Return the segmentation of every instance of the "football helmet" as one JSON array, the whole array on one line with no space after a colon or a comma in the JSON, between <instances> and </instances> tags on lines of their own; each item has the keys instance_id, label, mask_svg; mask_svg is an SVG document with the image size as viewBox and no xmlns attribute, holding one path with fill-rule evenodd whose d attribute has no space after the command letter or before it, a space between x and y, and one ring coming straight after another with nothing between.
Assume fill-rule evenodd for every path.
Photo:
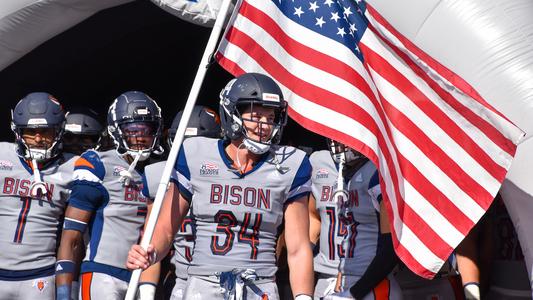
<instances>
[{"instance_id":1,"label":"football helmet","mask_svg":"<svg viewBox=\"0 0 533 300\"><path fill-rule=\"evenodd\" d=\"M193 109L185 133L185 137L197 136L201 136L215 138L220 138L221 134L220 117L216 112L206 107L197 104ZM179 111L176 115L168 132L168 145L171 146L176 134L176 132L182 117L184 111Z\"/></svg>"},{"instance_id":2,"label":"football helmet","mask_svg":"<svg viewBox=\"0 0 533 300\"><path fill-rule=\"evenodd\" d=\"M254 153L259 154L267 152L272 144L278 144L281 138L283 128L286 124L287 120L287 103L284 99L281 89L275 81L266 75L255 73L246 73L230 81L220 93L220 109L221 125L224 136L231 140L243 138L243 143L247 149ZM275 115L273 121L260 121L248 119L247 122L256 122L259 126L266 125L272 126L272 130L267 138L258 140L250 137L243 123L242 112L247 109L253 110L254 105L274 109Z\"/></svg>"},{"instance_id":3,"label":"football helmet","mask_svg":"<svg viewBox=\"0 0 533 300\"><path fill-rule=\"evenodd\" d=\"M57 156L62 151L62 137L64 132L65 116L65 112L61 104L52 95L42 92L35 92L27 95L17 103L15 107L11 112L12 117L11 128L16 137L17 151L20 156L26 159L41 162ZM42 143L38 146L31 145L24 139L23 134L32 129L49 129L54 132L49 143Z\"/></svg>"},{"instance_id":4,"label":"football helmet","mask_svg":"<svg viewBox=\"0 0 533 300\"><path fill-rule=\"evenodd\" d=\"M143 161L149 158L151 153L162 154L163 150L160 144L162 129L162 123L161 110L154 100L144 93L137 91L128 91L116 98L109 108L107 118L108 131L113 140L116 147L116 151L121 155L128 154Z\"/></svg>"},{"instance_id":5,"label":"football helmet","mask_svg":"<svg viewBox=\"0 0 533 300\"><path fill-rule=\"evenodd\" d=\"M342 160L344 164L349 164L354 162L362 158L365 158L365 156L353 149L341 143L334 140L327 138L328 148L333 159L338 165Z\"/></svg>"},{"instance_id":6,"label":"football helmet","mask_svg":"<svg viewBox=\"0 0 533 300\"><path fill-rule=\"evenodd\" d=\"M103 128L102 124L98 121L98 114L92 109L82 107L78 107L71 110L66 114L65 133L63 139L63 145L64 151L73 153L78 155L89 149L98 149L100 140L101 140Z\"/></svg>"}]
</instances>

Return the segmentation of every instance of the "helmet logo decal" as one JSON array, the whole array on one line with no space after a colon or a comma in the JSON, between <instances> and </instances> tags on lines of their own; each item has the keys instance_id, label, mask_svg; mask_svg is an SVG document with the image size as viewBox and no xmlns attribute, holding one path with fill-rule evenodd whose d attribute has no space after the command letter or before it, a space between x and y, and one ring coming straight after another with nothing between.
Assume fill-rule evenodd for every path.
<instances>
[{"instance_id":1,"label":"helmet logo decal","mask_svg":"<svg viewBox=\"0 0 533 300\"><path fill-rule=\"evenodd\" d=\"M65 130L73 132L81 132L82 130L82 126L79 124L66 124L65 126Z\"/></svg>"},{"instance_id":2,"label":"helmet logo decal","mask_svg":"<svg viewBox=\"0 0 533 300\"><path fill-rule=\"evenodd\" d=\"M28 125L47 125L48 123L46 119L42 118L33 118L28 120Z\"/></svg>"},{"instance_id":3,"label":"helmet logo decal","mask_svg":"<svg viewBox=\"0 0 533 300\"><path fill-rule=\"evenodd\" d=\"M187 127L185 131L185 136L197 136L198 134L198 128L192 127Z\"/></svg>"},{"instance_id":4,"label":"helmet logo decal","mask_svg":"<svg viewBox=\"0 0 533 300\"><path fill-rule=\"evenodd\" d=\"M280 102L280 96L276 94L268 93L264 93L262 94L262 98L264 101L275 102Z\"/></svg>"},{"instance_id":5,"label":"helmet logo decal","mask_svg":"<svg viewBox=\"0 0 533 300\"><path fill-rule=\"evenodd\" d=\"M149 115L150 113L150 111L146 108L139 108L136 110L136 114L139 115Z\"/></svg>"}]
</instances>

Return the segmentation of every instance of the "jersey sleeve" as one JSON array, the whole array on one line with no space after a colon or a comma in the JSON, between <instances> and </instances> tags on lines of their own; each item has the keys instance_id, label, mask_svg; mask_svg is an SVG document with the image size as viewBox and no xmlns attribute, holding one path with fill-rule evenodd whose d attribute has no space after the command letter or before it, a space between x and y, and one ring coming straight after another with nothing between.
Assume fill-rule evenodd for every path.
<instances>
[{"instance_id":1,"label":"jersey sleeve","mask_svg":"<svg viewBox=\"0 0 533 300\"><path fill-rule=\"evenodd\" d=\"M312 168L308 157L305 155L296 174L289 190L285 204L289 203L309 194L311 190L311 174Z\"/></svg>"},{"instance_id":2,"label":"jersey sleeve","mask_svg":"<svg viewBox=\"0 0 533 300\"><path fill-rule=\"evenodd\" d=\"M317 156L318 156L317 152L313 152L309 157L309 162L311 166L311 173L314 173L316 171L316 167L318 159ZM312 176L311 175L311 179L312 185L314 181Z\"/></svg>"},{"instance_id":3,"label":"jersey sleeve","mask_svg":"<svg viewBox=\"0 0 533 300\"><path fill-rule=\"evenodd\" d=\"M151 201L153 201L153 199L150 195L150 191L149 186L147 180L147 176L146 171L142 176L143 188L141 192L142 195Z\"/></svg>"},{"instance_id":4,"label":"jersey sleeve","mask_svg":"<svg viewBox=\"0 0 533 300\"><path fill-rule=\"evenodd\" d=\"M380 203L382 200L382 195L381 188L379 180L379 174L377 170L376 170L373 175L369 181L368 192L372 201L374 207L379 213L380 209Z\"/></svg>"},{"instance_id":5,"label":"jersey sleeve","mask_svg":"<svg viewBox=\"0 0 533 300\"><path fill-rule=\"evenodd\" d=\"M103 203L107 197L107 193L102 184L103 179L105 175L105 168L99 156L95 151L89 150L81 155L74 164L73 181L71 193L68 201L69 205L87 211L96 211Z\"/></svg>"},{"instance_id":6,"label":"jersey sleeve","mask_svg":"<svg viewBox=\"0 0 533 300\"><path fill-rule=\"evenodd\" d=\"M170 180L177 184L180 192L185 198L189 202L192 200L193 190L191 182L191 175L188 164L187 162L183 145L182 146L179 151L178 155Z\"/></svg>"}]
</instances>

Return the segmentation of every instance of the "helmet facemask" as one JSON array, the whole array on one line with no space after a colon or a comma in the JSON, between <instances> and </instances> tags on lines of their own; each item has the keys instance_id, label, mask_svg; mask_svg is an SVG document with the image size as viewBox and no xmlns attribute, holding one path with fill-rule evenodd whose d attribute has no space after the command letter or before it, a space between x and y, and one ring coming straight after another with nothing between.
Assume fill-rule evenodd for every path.
<instances>
[{"instance_id":1,"label":"helmet facemask","mask_svg":"<svg viewBox=\"0 0 533 300\"><path fill-rule=\"evenodd\" d=\"M149 158L152 152L156 152L159 147L159 139L161 135L161 130L159 122L155 121L134 121L123 122L116 126L117 134L111 134L116 141L114 142L119 144L119 148L123 148L125 152L133 157L139 156L139 161L143 161ZM119 136L119 142L115 138L115 136Z\"/></svg>"},{"instance_id":2,"label":"helmet facemask","mask_svg":"<svg viewBox=\"0 0 533 300\"><path fill-rule=\"evenodd\" d=\"M365 157L364 155L353 149L343 144L327 138L329 150L333 160L338 164L342 161L345 164L349 165Z\"/></svg>"},{"instance_id":3,"label":"helmet facemask","mask_svg":"<svg viewBox=\"0 0 533 300\"><path fill-rule=\"evenodd\" d=\"M272 144L278 144L281 138L283 128L286 124L287 120L286 103L279 105L279 102L274 105L270 105L267 103L244 99L239 99L237 107L231 111L224 105L221 105L223 116L221 116L231 123L231 128L232 134L228 136L232 139L243 137L243 143L248 150L256 154L262 154L268 151ZM273 109L273 118L266 118L262 116L256 115L258 108L256 107L269 108ZM244 123L256 123L254 132L249 132ZM265 133L267 129L271 133Z\"/></svg>"},{"instance_id":4,"label":"helmet facemask","mask_svg":"<svg viewBox=\"0 0 533 300\"><path fill-rule=\"evenodd\" d=\"M62 144L61 142L63 134L63 125L49 126L38 125L32 126L17 126L12 122L11 127L16 136L19 155L28 160L34 160L39 163L46 161L56 156L61 152ZM41 135L42 141L37 145L33 145L33 143L28 143L25 139L34 139L37 134ZM43 134L41 130L49 130L54 131L47 134ZM51 138L46 139L46 135L54 136Z\"/></svg>"},{"instance_id":5,"label":"helmet facemask","mask_svg":"<svg viewBox=\"0 0 533 300\"><path fill-rule=\"evenodd\" d=\"M100 146L101 135L77 134L70 132L66 132L63 136L63 147L64 151L76 154L80 154L86 151L91 149L98 150Z\"/></svg>"}]
</instances>

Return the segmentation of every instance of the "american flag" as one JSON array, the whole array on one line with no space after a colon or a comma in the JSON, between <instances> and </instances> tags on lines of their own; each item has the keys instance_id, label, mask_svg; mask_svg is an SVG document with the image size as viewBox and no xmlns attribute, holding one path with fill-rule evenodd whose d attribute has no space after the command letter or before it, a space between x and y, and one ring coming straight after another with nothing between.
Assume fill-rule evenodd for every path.
<instances>
[{"instance_id":1,"label":"american flag","mask_svg":"<svg viewBox=\"0 0 533 300\"><path fill-rule=\"evenodd\" d=\"M427 278L433 277L455 248L487 210L501 185L523 133L491 106L465 81L427 55L399 33L369 5L361 0L244 0L239 2L216 55L220 64L235 76L249 71L268 74L279 83L289 104L289 115L307 129L349 145L371 159L378 166L383 194L391 221L391 229L396 252L406 265L418 274Z\"/></svg>"}]
</instances>

